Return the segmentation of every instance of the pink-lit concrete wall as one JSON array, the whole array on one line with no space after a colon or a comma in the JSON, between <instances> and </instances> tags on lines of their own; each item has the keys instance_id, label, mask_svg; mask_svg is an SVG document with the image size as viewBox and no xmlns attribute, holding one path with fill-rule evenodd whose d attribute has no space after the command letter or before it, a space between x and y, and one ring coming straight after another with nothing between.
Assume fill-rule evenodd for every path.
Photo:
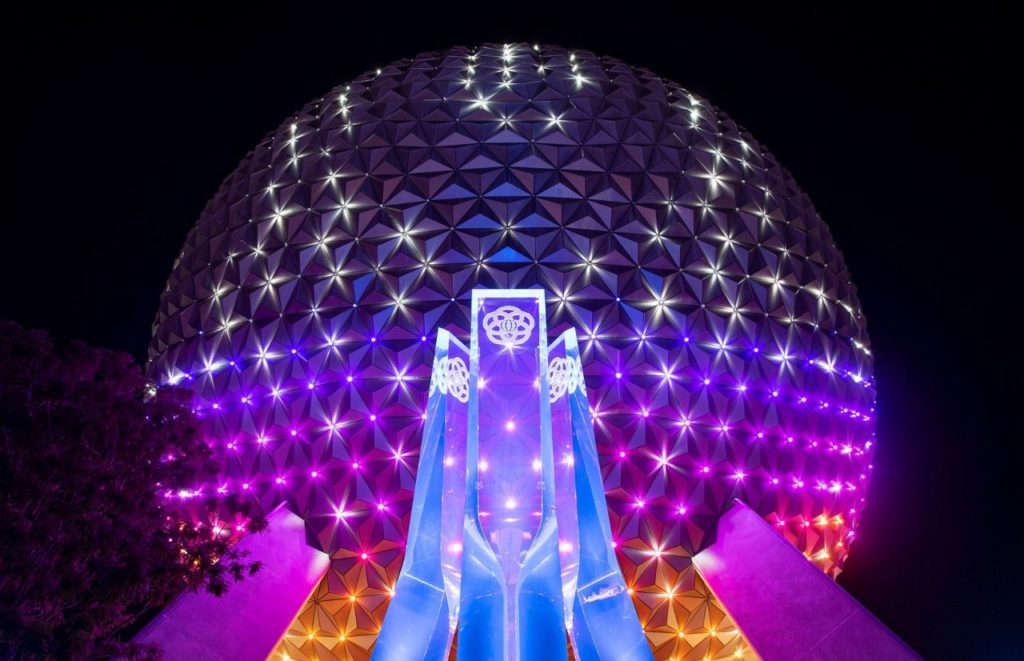
<instances>
[{"instance_id":1,"label":"pink-lit concrete wall","mask_svg":"<svg viewBox=\"0 0 1024 661\"><path fill-rule=\"evenodd\" d=\"M266 659L329 567L329 556L312 548L306 541L303 520L283 507L271 514L267 531L246 536L237 547L251 553L247 560L261 560L264 566L258 573L232 586L225 595L218 597L202 592L184 594L143 629L136 638L136 642L160 644L167 661L240 661Z\"/></svg>"},{"instance_id":2,"label":"pink-lit concrete wall","mask_svg":"<svg viewBox=\"0 0 1024 661\"><path fill-rule=\"evenodd\" d=\"M751 509L737 501L720 520L715 542L692 558L696 567L752 646L765 661L827 659L831 661L896 661L919 658L913 651Z\"/></svg>"}]
</instances>

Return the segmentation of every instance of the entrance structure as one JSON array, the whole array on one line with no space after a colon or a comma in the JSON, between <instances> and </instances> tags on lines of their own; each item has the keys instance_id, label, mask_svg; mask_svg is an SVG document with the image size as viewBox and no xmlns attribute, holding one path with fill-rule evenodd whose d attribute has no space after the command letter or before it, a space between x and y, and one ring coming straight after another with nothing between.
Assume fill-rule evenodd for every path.
<instances>
[{"instance_id":1,"label":"entrance structure","mask_svg":"<svg viewBox=\"0 0 1024 661\"><path fill-rule=\"evenodd\" d=\"M438 335L413 510L404 564L374 653L375 660L445 659L457 630L459 659L565 659L567 631L578 660L640 660L653 658L615 557L575 330L567 330L548 347L545 294L542 290L473 290L470 349L444 330Z\"/></svg>"},{"instance_id":2,"label":"entrance structure","mask_svg":"<svg viewBox=\"0 0 1024 661\"><path fill-rule=\"evenodd\" d=\"M436 371L438 341L457 355L474 320L474 291L543 290L548 333L577 332L580 363L549 365L548 390L584 381L601 479L589 477L594 499L576 481L577 508L604 500L614 559L651 652L658 661L770 657L782 638L765 641L751 617L815 600L838 605L835 589L818 595L804 575L808 565L830 582L842 569L865 511L876 443L873 359L865 318L846 261L809 198L767 148L712 103L671 81L613 58L551 45L510 42L422 53L367 72L309 102L257 144L209 201L173 267L154 325L148 374L159 387L190 388L208 440L224 467L219 476L187 493L243 498L271 513L271 529L299 529L312 553L281 553L241 591L246 600L220 599L219 628L202 621L184 630L247 638L254 626L278 636L274 659L364 661L397 643L401 610L423 551L429 489L422 444L438 432L428 426L430 386L490 397L495 380L474 383L453 359ZM556 523L558 547L574 534L560 501L558 430L551 419L553 481L536 480L532 460L513 494L498 493L497 464L511 457L489 455L484 444L547 430L548 421L498 418L478 442L477 483L453 507L480 519L478 538L463 534L462 558L479 558L503 586L553 598L548 568L523 565L542 588L509 581L517 552L552 548L543 533ZM506 640L498 629L517 614L508 595L466 600L485 581L460 568L458 602L441 572L449 613L434 615L439 648L445 646L455 605L462 625L454 645L498 646L472 625L492 617L502 656L526 642ZM794 550L769 564L792 578L772 584L770 609L748 609L767 593L744 594L733 579L751 568L730 553L766 530ZM571 630L581 655L586 607L618 600L586 601L576 612L574 592L562 592L560 618L541 617L550 629ZM581 513L578 570L560 547L558 585L577 575L577 595L584 587L585 523ZM477 330L514 334L525 318L503 313ZM866 172L847 182L851 197L891 183ZM482 400L468 433L501 408ZM836 624L837 637L854 620L825 618L806 625ZM209 530L244 527L244 521L203 522ZM504 507L520 526L495 526ZM739 502L764 525L733 515ZM632 620L625 618L620 638L632 641ZM212 659L225 641L202 642ZM519 503L540 514L526 525ZM783 659L810 653L796 646ZM178 606L173 613L207 612Z\"/></svg>"}]
</instances>

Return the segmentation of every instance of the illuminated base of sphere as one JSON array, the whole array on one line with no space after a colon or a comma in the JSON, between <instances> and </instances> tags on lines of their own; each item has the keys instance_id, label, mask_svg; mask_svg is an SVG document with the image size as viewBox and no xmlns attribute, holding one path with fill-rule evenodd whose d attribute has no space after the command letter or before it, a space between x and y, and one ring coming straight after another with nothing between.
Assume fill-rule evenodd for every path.
<instances>
[{"instance_id":1,"label":"illuminated base of sphere","mask_svg":"<svg viewBox=\"0 0 1024 661\"><path fill-rule=\"evenodd\" d=\"M645 661L656 658L824 658L912 660L916 655L749 507L737 499L717 523L716 536L677 573L672 556L655 549L634 573L653 573L653 590L624 582L615 552L594 432L595 422L586 389L576 331L570 328L549 344L544 290L474 289L469 347L442 329L435 347L411 517L398 579L383 592L371 589L372 579L393 575L394 554L364 551L352 558L334 556L353 571L339 582L328 557L305 544L304 520L281 506L272 515L269 535L245 538L240 545L267 568L220 599L204 594L183 596L137 638L163 646L172 660L200 654L220 658L264 657L273 648L281 659L367 658L377 661L567 658ZM300 613L280 639L273 633L284 628L301 605Z\"/></svg>"},{"instance_id":2,"label":"illuminated base of sphere","mask_svg":"<svg viewBox=\"0 0 1024 661\"><path fill-rule=\"evenodd\" d=\"M634 592L633 602L643 618L648 641L657 660L824 658L851 661L910 661L919 657L744 504L737 502L722 518L717 541L695 556L677 590ZM237 585L222 598L203 593L186 593L148 625L134 641L161 645L167 661L264 658L292 661L369 660L377 643L384 612L393 594L367 588L369 578L387 569L370 558L358 558L346 575L329 568L327 556L306 546L300 518L282 508L271 515L269 532L244 538L239 545L267 565L266 570ZM686 619L670 619L677 611L686 613ZM457 638L448 659L456 660ZM302 603L296 618L289 614ZM727 616L723 602L736 619Z\"/></svg>"}]
</instances>

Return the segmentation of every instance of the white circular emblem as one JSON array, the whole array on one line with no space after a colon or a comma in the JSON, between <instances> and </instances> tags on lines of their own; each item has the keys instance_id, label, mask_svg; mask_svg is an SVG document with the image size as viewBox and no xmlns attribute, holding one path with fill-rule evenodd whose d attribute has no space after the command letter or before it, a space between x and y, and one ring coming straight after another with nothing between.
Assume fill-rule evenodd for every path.
<instances>
[{"instance_id":1,"label":"white circular emblem","mask_svg":"<svg viewBox=\"0 0 1024 661\"><path fill-rule=\"evenodd\" d=\"M447 385L448 393L460 402L464 403L468 402L469 396L469 371L463 359L459 357L446 359L445 373L446 372L445 380Z\"/></svg>"},{"instance_id":2,"label":"white circular emblem","mask_svg":"<svg viewBox=\"0 0 1024 661\"><path fill-rule=\"evenodd\" d=\"M551 402L554 402L567 393L571 393L576 391L585 392L585 382L580 358L568 358L556 357L549 362L548 377L549 397Z\"/></svg>"},{"instance_id":3,"label":"white circular emblem","mask_svg":"<svg viewBox=\"0 0 1024 661\"><path fill-rule=\"evenodd\" d=\"M443 394L450 394L463 404L469 401L469 371L463 359L459 357L447 358L435 358L433 365L429 394L433 394L437 389Z\"/></svg>"},{"instance_id":4,"label":"white circular emblem","mask_svg":"<svg viewBox=\"0 0 1024 661\"><path fill-rule=\"evenodd\" d=\"M535 325L534 316L514 306L506 305L484 315L482 322L483 327L488 338L492 343L510 346L520 345L527 341Z\"/></svg>"},{"instance_id":5,"label":"white circular emblem","mask_svg":"<svg viewBox=\"0 0 1024 661\"><path fill-rule=\"evenodd\" d=\"M561 357L556 357L551 360L549 364L548 375L548 382L550 401L554 402L568 392L571 378L570 369L571 371L570 362Z\"/></svg>"},{"instance_id":6,"label":"white circular emblem","mask_svg":"<svg viewBox=\"0 0 1024 661\"><path fill-rule=\"evenodd\" d=\"M437 389L443 394L447 394L447 388L446 377L443 368L447 359L440 359L435 355L431 371L431 378L429 387L428 396L433 394Z\"/></svg>"}]
</instances>

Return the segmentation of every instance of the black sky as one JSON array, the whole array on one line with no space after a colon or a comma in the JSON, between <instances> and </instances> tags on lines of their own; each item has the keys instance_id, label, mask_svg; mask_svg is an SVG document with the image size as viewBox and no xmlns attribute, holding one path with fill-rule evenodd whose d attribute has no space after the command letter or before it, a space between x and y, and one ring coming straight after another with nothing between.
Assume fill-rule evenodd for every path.
<instances>
[{"instance_id":1,"label":"black sky","mask_svg":"<svg viewBox=\"0 0 1024 661\"><path fill-rule=\"evenodd\" d=\"M8 13L2 26L4 202L0 214L0 316L144 357L158 296L187 232L220 182L256 142L306 101L370 68L426 50L491 41L540 41L612 55L682 84L726 111L777 155L809 193L845 255L868 318L879 386L879 448L867 512L841 584L928 659L1019 658L1022 592L1019 446L1024 439L1014 417L1021 398L1018 326L1009 318L1021 309L1016 278L1021 266L1020 197L1008 174L1019 169L1014 96L1021 79L1010 18L977 3L903 13L854 7L840 14L680 2L654 8L626 1L600 13L592 2L529 4L489 0L460 8L431 2L411 11L391 3L333 3L320 9L282 2L271 10L205 13L168 8L120 13L59 12L52 4Z\"/></svg>"}]
</instances>

